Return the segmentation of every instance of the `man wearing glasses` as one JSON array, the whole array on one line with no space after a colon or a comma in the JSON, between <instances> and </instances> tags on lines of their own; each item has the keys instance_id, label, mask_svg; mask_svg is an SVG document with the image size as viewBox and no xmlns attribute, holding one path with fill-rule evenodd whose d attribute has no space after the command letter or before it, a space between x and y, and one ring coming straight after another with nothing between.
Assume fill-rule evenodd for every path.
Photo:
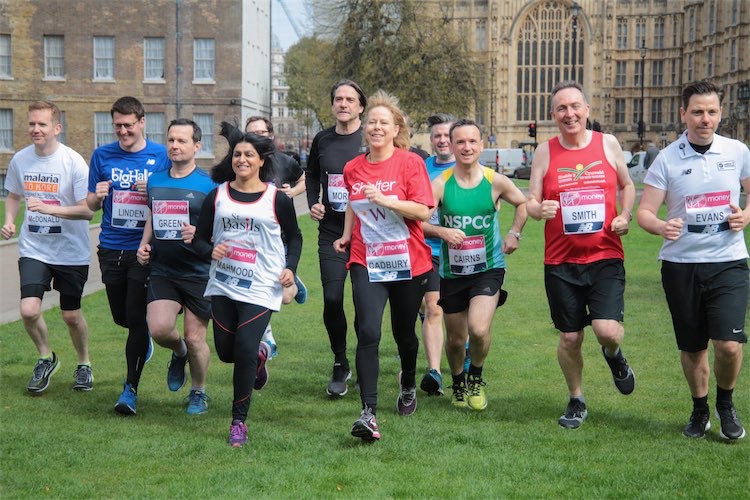
<instances>
[{"instance_id":1,"label":"man wearing glasses","mask_svg":"<svg viewBox=\"0 0 750 500\"><path fill-rule=\"evenodd\" d=\"M273 184L291 199L305 191L305 176L304 171L295 158L275 149L272 158L273 167L270 176L267 171L265 181ZM251 116L246 121L245 132L275 139L272 122L263 116ZM295 273L295 282L299 292L294 296L296 303L303 304L306 300L308 289ZM262 340L268 344L271 350L271 357L276 357L277 349L270 322L263 336Z\"/></svg>"},{"instance_id":2,"label":"man wearing glasses","mask_svg":"<svg viewBox=\"0 0 750 500\"><path fill-rule=\"evenodd\" d=\"M150 268L138 263L136 255L149 212L146 191L146 182L150 174L168 169L170 165L165 146L147 140L144 134L145 128L144 107L138 99L129 96L118 99L110 110L117 141L97 148L92 155L89 174L87 204L92 211L103 209L98 256L102 275L114 323L128 329L126 348L127 376L123 393L115 406L117 412L126 415L135 415L135 406L123 403L133 401L150 346L150 342L146 318L146 289Z\"/></svg>"}]
</instances>

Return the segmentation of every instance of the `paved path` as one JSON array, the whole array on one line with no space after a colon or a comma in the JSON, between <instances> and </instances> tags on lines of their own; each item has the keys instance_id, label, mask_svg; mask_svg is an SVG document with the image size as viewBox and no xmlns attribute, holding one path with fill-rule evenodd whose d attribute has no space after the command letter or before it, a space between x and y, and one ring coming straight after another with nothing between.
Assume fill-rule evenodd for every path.
<instances>
[{"instance_id":1,"label":"paved path","mask_svg":"<svg viewBox=\"0 0 750 500\"><path fill-rule=\"evenodd\" d=\"M19 305L20 297L19 276L17 262L19 257L18 253L17 238L6 241L0 241L0 263L2 263L2 272L0 276L0 325L20 319ZM84 290L84 296L103 289L98 261L96 253L100 228L98 224L91 226L89 231L91 252L92 256L89 268L89 277ZM59 305L59 294L53 290L44 294L43 309L46 310ZM296 213L300 216L308 213L306 198L303 194L294 198Z\"/></svg>"}]
</instances>

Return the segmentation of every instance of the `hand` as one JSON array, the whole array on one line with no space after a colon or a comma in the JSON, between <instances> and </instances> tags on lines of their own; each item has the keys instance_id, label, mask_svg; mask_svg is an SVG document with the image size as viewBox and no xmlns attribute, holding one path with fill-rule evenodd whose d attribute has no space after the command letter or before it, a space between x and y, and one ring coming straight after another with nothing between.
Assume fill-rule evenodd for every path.
<instances>
[{"instance_id":1,"label":"hand","mask_svg":"<svg viewBox=\"0 0 750 500\"><path fill-rule=\"evenodd\" d=\"M443 239L448 245L448 246L456 248L460 246L466 238L465 234L462 230L453 228L446 228Z\"/></svg>"},{"instance_id":2,"label":"hand","mask_svg":"<svg viewBox=\"0 0 750 500\"><path fill-rule=\"evenodd\" d=\"M310 209L310 216L313 220L318 221L322 220L325 214L325 206L321 203L315 203Z\"/></svg>"},{"instance_id":3,"label":"hand","mask_svg":"<svg viewBox=\"0 0 750 500\"><path fill-rule=\"evenodd\" d=\"M619 215L614 218L611 224L611 230L620 236L626 235L629 231L629 217Z\"/></svg>"},{"instance_id":4,"label":"hand","mask_svg":"<svg viewBox=\"0 0 750 500\"><path fill-rule=\"evenodd\" d=\"M36 212L42 214L49 214L48 206L40 199L35 197L29 197L26 201L26 207L29 211Z\"/></svg>"},{"instance_id":5,"label":"hand","mask_svg":"<svg viewBox=\"0 0 750 500\"><path fill-rule=\"evenodd\" d=\"M0 234L2 238L7 240L11 238L15 235L16 229L15 225L14 223L10 223L2 226L0 230Z\"/></svg>"},{"instance_id":6,"label":"hand","mask_svg":"<svg viewBox=\"0 0 750 500\"><path fill-rule=\"evenodd\" d=\"M137 260L142 266L148 265L150 260L151 246L150 244L142 244L138 249L136 254Z\"/></svg>"},{"instance_id":7,"label":"hand","mask_svg":"<svg viewBox=\"0 0 750 500\"><path fill-rule=\"evenodd\" d=\"M737 232L742 231L747 225L749 221L745 220L744 213L739 207L733 204L730 204L730 208L732 211L727 220L728 221L730 230Z\"/></svg>"},{"instance_id":8,"label":"hand","mask_svg":"<svg viewBox=\"0 0 750 500\"><path fill-rule=\"evenodd\" d=\"M388 198L378 189L372 184L369 183L365 185L363 193L369 202L373 203L380 206L387 208Z\"/></svg>"},{"instance_id":9,"label":"hand","mask_svg":"<svg viewBox=\"0 0 750 500\"><path fill-rule=\"evenodd\" d=\"M556 215L559 209L560 205L557 200L543 200L541 204L541 218L547 220L553 219Z\"/></svg>"},{"instance_id":10,"label":"hand","mask_svg":"<svg viewBox=\"0 0 750 500\"><path fill-rule=\"evenodd\" d=\"M350 242L351 237L346 237L342 236L342 237L334 241L333 246L337 253L344 253L346 252Z\"/></svg>"},{"instance_id":11,"label":"hand","mask_svg":"<svg viewBox=\"0 0 750 500\"><path fill-rule=\"evenodd\" d=\"M503 254L509 255L516 251L519 247L519 243L520 243L519 239L515 236L511 234L506 234L503 240L502 248Z\"/></svg>"},{"instance_id":12,"label":"hand","mask_svg":"<svg viewBox=\"0 0 750 500\"><path fill-rule=\"evenodd\" d=\"M278 189L285 194L290 198L294 198L293 189L289 184L285 183L279 188Z\"/></svg>"},{"instance_id":13,"label":"hand","mask_svg":"<svg viewBox=\"0 0 750 500\"><path fill-rule=\"evenodd\" d=\"M135 190L140 193L146 193L147 191L147 181L145 180L140 180L135 183Z\"/></svg>"},{"instance_id":14,"label":"hand","mask_svg":"<svg viewBox=\"0 0 750 500\"><path fill-rule=\"evenodd\" d=\"M665 239L674 241L680 237L684 223L681 218L674 218L666 221L662 229L662 235Z\"/></svg>"},{"instance_id":15,"label":"hand","mask_svg":"<svg viewBox=\"0 0 750 500\"><path fill-rule=\"evenodd\" d=\"M229 246L225 243L220 243L214 247L212 253L212 260L220 260L226 256Z\"/></svg>"},{"instance_id":16,"label":"hand","mask_svg":"<svg viewBox=\"0 0 750 500\"><path fill-rule=\"evenodd\" d=\"M282 286L286 288L291 287L294 283L294 273L290 269L286 268L281 272L279 277L279 281Z\"/></svg>"},{"instance_id":17,"label":"hand","mask_svg":"<svg viewBox=\"0 0 750 500\"><path fill-rule=\"evenodd\" d=\"M187 244L191 244L194 238L196 230L196 227L187 223L183 222L181 233L183 242Z\"/></svg>"},{"instance_id":18,"label":"hand","mask_svg":"<svg viewBox=\"0 0 750 500\"><path fill-rule=\"evenodd\" d=\"M96 196L100 203L104 200L108 194L111 186L112 186L112 181L101 181L96 184L95 192Z\"/></svg>"}]
</instances>

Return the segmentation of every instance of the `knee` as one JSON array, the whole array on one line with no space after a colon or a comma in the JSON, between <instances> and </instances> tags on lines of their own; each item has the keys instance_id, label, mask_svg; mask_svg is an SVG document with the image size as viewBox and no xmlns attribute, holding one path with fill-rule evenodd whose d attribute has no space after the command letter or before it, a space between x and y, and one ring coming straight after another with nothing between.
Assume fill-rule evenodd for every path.
<instances>
[{"instance_id":1,"label":"knee","mask_svg":"<svg viewBox=\"0 0 750 500\"><path fill-rule=\"evenodd\" d=\"M20 309L20 313L23 320L27 322L30 321L34 321L38 320L41 314L41 302L31 301L25 301L25 300L21 302Z\"/></svg>"},{"instance_id":2,"label":"knee","mask_svg":"<svg viewBox=\"0 0 750 500\"><path fill-rule=\"evenodd\" d=\"M592 320L592 328L596 336L600 341L604 341L606 343L614 343L619 344L622 340L624 333L624 328L620 322L613 320Z\"/></svg>"},{"instance_id":3,"label":"knee","mask_svg":"<svg viewBox=\"0 0 750 500\"><path fill-rule=\"evenodd\" d=\"M185 341L189 351L193 351L200 350L207 346L205 335L205 331L201 332L203 333L193 331L189 333L187 331L185 334Z\"/></svg>"},{"instance_id":4,"label":"knee","mask_svg":"<svg viewBox=\"0 0 750 500\"><path fill-rule=\"evenodd\" d=\"M435 302L425 302L425 311L426 321L433 323L438 323L442 322L443 316L443 311L441 307Z\"/></svg>"},{"instance_id":5,"label":"knee","mask_svg":"<svg viewBox=\"0 0 750 500\"><path fill-rule=\"evenodd\" d=\"M65 324L69 327L76 327L80 326L83 320L83 317L80 309L75 310L66 310L62 311L62 318Z\"/></svg>"},{"instance_id":6,"label":"knee","mask_svg":"<svg viewBox=\"0 0 750 500\"><path fill-rule=\"evenodd\" d=\"M721 359L732 359L740 357L743 351L743 347L741 343L733 341L723 341L717 340L713 342L715 357Z\"/></svg>"},{"instance_id":7,"label":"knee","mask_svg":"<svg viewBox=\"0 0 750 500\"><path fill-rule=\"evenodd\" d=\"M564 350L569 351L580 351L583 341L583 335L578 332L574 332L572 333L561 333L559 337L559 347Z\"/></svg>"}]
</instances>

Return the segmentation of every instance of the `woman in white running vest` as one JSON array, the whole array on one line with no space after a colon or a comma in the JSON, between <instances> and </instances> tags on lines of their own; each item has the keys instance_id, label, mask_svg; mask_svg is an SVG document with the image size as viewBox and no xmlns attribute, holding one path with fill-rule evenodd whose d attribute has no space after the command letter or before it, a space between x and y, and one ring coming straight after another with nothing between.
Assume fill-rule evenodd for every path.
<instances>
[{"instance_id":1,"label":"woman in white running vest","mask_svg":"<svg viewBox=\"0 0 750 500\"><path fill-rule=\"evenodd\" d=\"M211 171L214 181L221 184L207 196L200 215L194 241L201 251L211 254L212 261L207 287L204 295L211 298L216 351L222 361L234 364L234 397L229 438L229 445L241 448L247 441L247 429L245 422L249 410L252 388L260 389L268 378L264 366L269 352L259 343L273 311L279 311L283 298L295 296L294 278L301 251L302 239L292 201L282 192L261 180L261 170L270 167L273 145L270 139L252 134L236 134L229 137L231 152ZM285 259L283 232L288 245L288 255Z\"/></svg>"}]
</instances>

